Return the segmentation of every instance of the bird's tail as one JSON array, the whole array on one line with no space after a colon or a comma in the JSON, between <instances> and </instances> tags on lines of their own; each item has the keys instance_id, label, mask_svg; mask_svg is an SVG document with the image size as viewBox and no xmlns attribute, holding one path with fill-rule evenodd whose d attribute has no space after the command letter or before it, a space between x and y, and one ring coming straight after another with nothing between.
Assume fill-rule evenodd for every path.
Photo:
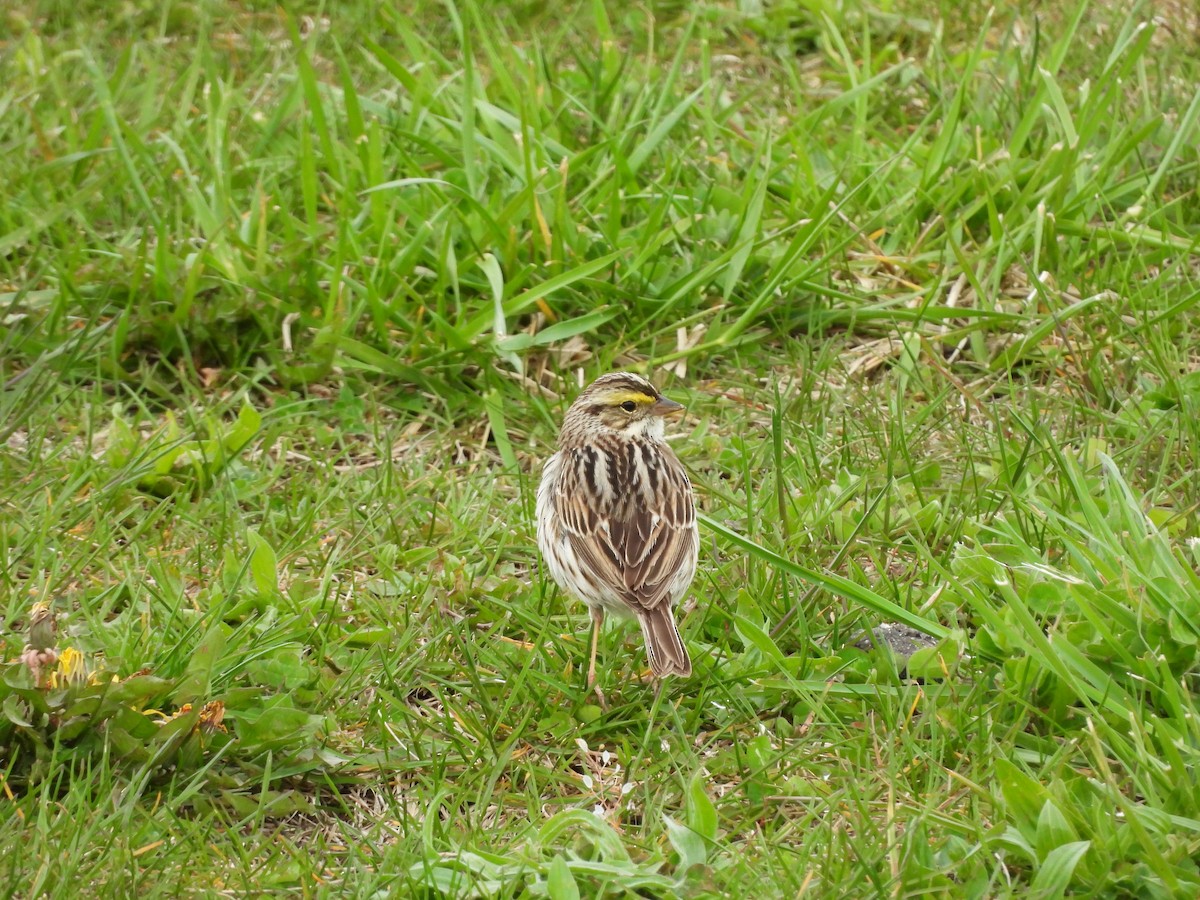
<instances>
[{"instance_id":1,"label":"bird's tail","mask_svg":"<svg viewBox=\"0 0 1200 900\"><path fill-rule=\"evenodd\" d=\"M641 612L638 617L642 630L651 668L656 678L671 675L686 677L692 673L691 661L675 624L672 609L665 605Z\"/></svg>"}]
</instances>

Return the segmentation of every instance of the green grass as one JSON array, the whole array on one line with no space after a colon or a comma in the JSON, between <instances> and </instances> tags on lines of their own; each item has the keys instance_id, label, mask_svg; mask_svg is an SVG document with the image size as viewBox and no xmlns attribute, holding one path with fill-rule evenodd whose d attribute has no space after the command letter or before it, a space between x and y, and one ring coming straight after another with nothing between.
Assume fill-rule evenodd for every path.
<instances>
[{"instance_id":1,"label":"green grass","mask_svg":"<svg viewBox=\"0 0 1200 900\"><path fill-rule=\"evenodd\" d=\"M1200 891L1200 266L1200 81L1194 15L1184 4L1005 5L963 16L956 4L831 2L616 4L351 4L39 2L0 17L0 685L0 856L5 896L281 894L323 896L1195 897ZM696 484L703 517L701 571L681 618L697 673L654 690L634 631L614 627L601 643L606 711L584 691L588 617L538 574L531 513L540 463L580 382L618 366L646 372L690 409L675 443ZM907 663L854 645L880 622L917 624L940 641ZM35 676L20 659L36 603L55 614L60 661Z\"/></svg>"}]
</instances>

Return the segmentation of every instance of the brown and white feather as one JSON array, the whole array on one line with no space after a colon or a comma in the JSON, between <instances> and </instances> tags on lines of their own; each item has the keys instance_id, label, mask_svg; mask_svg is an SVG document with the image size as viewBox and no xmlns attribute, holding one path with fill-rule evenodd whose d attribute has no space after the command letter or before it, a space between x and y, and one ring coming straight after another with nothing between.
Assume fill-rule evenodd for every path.
<instances>
[{"instance_id":1,"label":"brown and white feather","mask_svg":"<svg viewBox=\"0 0 1200 900\"><path fill-rule=\"evenodd\" d=\"M692 487L680 461L664 439L661 416L635 420L625 428L618 417L604 421L607 410L596 402L621 386L662 398L647 381L624 372L602 377L580 395L564 420L559 451L546 462L537 498L539 548L556 583L591 607L618 614L636 616L642 626L654 674L690 674L691 664L673 621L673 608L687 592L696 570L699 544Z\"/></svg>"}]
</instances>

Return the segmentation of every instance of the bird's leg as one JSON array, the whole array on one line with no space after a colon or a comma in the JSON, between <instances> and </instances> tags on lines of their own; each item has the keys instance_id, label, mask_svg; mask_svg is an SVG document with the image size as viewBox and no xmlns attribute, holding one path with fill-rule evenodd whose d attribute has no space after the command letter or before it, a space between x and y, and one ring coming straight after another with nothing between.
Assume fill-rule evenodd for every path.
<instances>
[{"instance_id":1,"label":"bird's leg","mask_svg":"<svg viewBox=\"0 0 1200 900\"><path fill-rule=\"evenodd\" d=\"M596 683L596 660L599 637L604 617L604 611L602 607L591 607L591 614L593 622L593 627L588 674L588 689L595 692L601 708L608 708L602 691Z\"/></svg>"}]
</instances>

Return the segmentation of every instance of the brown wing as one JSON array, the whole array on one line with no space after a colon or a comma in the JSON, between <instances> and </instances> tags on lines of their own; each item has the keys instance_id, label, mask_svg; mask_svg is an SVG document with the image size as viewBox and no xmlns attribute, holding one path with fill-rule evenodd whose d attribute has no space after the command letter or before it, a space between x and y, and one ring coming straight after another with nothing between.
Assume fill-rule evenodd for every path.
<instances>
[{"instance_id":1,"label":"brown wing","mask_svg":"<svg viewBox=\"0 0 1200 900\"><path fill-rule=\"evenodd\" d=\"M698 543L692 489L681 464L669 448L652 449L639 442L620 441L602 451L592 446L565 450L555 503L577 559L602 583L607 585L636 612L672 602L671 593L681 570L692 571ZM651 453L657 464L650 465Z\"/></svg>"}]
</instances>

